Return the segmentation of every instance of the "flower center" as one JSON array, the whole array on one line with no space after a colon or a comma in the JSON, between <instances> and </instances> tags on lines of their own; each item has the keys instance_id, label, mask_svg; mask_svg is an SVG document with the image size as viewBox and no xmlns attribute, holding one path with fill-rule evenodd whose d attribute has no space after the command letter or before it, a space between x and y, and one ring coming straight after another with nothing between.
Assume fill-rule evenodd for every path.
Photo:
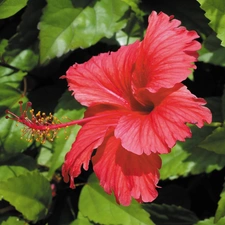
<instances>
[{"instance_id":1,"label":"flower center","mask_svg":"<svg viewBox=\"0 0 225 225\"><path fill-rule=\"evenodd\" d=\"M107 114L87 117L87 118L77 120L73 120L68 122L63 123L58 119L50 113L51 114L47 115L44 113L39 111L39 112L35 114L34 109L30 108L32 107L32 102L28 102L25 107L25 110L23 107L23 102L21 101L19 102L20 108L20 116L18 116L14 113L8 110L6 110L6 114L7 114L4 118L13 120L25 125L23 129L21 130L22 132L22 137L26 136L26 140L30 142L34 140L39 141L37 142L45 143L47 139L49 141L53 141L57 135L58 131L62 128L66 128L70 126L79 125L83 125L83 124L96 118L106 117L108 116Z\"/></svg>"}]
</instances>

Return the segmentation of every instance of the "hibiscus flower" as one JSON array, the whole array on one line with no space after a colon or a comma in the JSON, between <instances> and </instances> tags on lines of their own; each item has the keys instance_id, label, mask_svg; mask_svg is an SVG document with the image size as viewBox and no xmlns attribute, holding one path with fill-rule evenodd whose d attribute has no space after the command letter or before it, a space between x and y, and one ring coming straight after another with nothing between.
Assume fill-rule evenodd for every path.
<instances>
[{"instance_id":1,"label":"hibiscus flower","mask_svg":"<svg viewBox=\"0 0 225 225\"><path fill-rule=\"evenodd\" d=\"M93 165L93 169L100 181L100 184L108 194L114 193L117 202L123 205L129 205L133 197L139 202L151 202L157 197L158 193L156 188L159 180L159 170L161 166L160 154L168 154L177 141L184 141L192 135L187 123L194 124L199 127L203 126L204 122L211 123L212 118L211 113L205 106L205 100L194 96L182 83L196 66L194 64L198 56L197 51L202 46L195 39L199 37L195 31L189 31L180 25L180 21L163 13L158 14L153 11L149 17L149 24L143 41L137 41L130 45L121 47L117 52L104 53L94 57L84 64L76 64L69 68L66 75L62 77L67 79L69 87L77 101L88 108L83 119L57 124L52 114L48 116L39 112L35 115L33 110L29 110L31 115L29 120L28 109L32 106L29 101L24 111L22 107L22 102L19 102L22 115L18 116L7 110L7 117L27 125L23 130L24 135L28 132L37 140L43 142L47 139L52 140L56 135L58 129L77 124L82 126L71 149L66 156L62 171L65 182L70 182L70 187L75 188L74 180L81 172L82 167L87 170L91 160Z\"/></svg>"},{"instance_id":2,"label":"hibiscus flower","mask_svg":"<svg viewBox=\"0 0 225 225\"><path fill-rule=\"evenodd\" d=\"M130 45L121 47L117 52L104 53L91 58L87 63L72 65L63 78L67 79L69 88L78 102L87 107L84 118L80 123L82 126L71 149L66 156L62 171L65 182L70 181L70 187L75 188L74 180L81 172L81 167L87 170L91 159L93 165L93 169L100 181L101 185L108 194L114 193L117 202L123 205L129 205L133 197L139 202L152 202L157 196L157 184L159 180L159 170L161 166L160 154L169 153L177 141L183 141L192 135L187 123L195 124L199 127L211 122L211 113L205 106L205 100L197 97L190 93L182 83L196 66L194 64L198 56L197 51L202 46L195 39L199 37L195 31L189 31L184 27L180 26L181 22L163 13L158 14L153 11L149 17L149 24L143 41L137 41Z\"/></svg>"}]
</instances>

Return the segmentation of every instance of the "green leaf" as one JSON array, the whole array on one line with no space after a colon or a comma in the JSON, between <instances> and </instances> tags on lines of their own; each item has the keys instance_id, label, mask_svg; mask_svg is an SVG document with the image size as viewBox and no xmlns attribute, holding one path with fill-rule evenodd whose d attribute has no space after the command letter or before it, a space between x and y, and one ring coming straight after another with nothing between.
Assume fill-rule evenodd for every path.
<instances>
[{"instance_id":1,"label":"green leaf","mask_svg":"<svg viewBox=\"0 0 225 225\"><path fill-rule=\"evenodd\" d=\"M222 0L199 0L197 1L201 4L201 8L206 12L205 15L210 21L209 26L217 33L217 37L222 41L221 45L224 46L225 46L225 8L224 1Z\"/></svg>"},{"instance_id":2,"label":"green leaf","mask_svg":"<svg viewBox=\"0 0 225 225\"><path fill-rule=\"evenodd\" d=\"M215 127L206 126L200 129L194 126L191 126L192 134L192 138L188 139L184 142L178 142L172 150L170 154L161 155L162 161L162 167L160 171L161 179L174 179L180 176L186 176L190 174L196 175L204 172L209 173L215 170L221 170L225 165L225 156L216 154L216 153L208 151L198 146L203 140L215 130Z\"/></svg>"},{"instance_id":3,"label":"green leaf","mask_svg":"<svg viewBox=\"0 0 225 225\"><path fill-rule=\"evenodd\" d=\"M26 38L26 35L22 32L21 32L17 35L13 36L13 38L8 42L4 42L6 41L1 42L1 50L0 71L1 77L10 75L19 72L21 69L21 72L26 72L31 70L36 66L37 66L39 58L37 51L37 44L33 46L30 44L30 40L28 40L32 38ZM29 33L28 31L24 31L24 32Z\"/></svg>"},{"instance_id":4,"label":"green leaf","mask_svg":"<svg viewBox=\"0 0 225 225\"><path fill-rule=\"evenodd\" d=\"M57 137L53 144L52 149L54 150L53 153L50 164L50 169L48 175L49 178L51 178L56 169L57 169L61 166L64 161L65 155L70 149L73 143L80 128L81 127L76 125L76 126L69 127L64 129L62 129L58 132ZM55 110L54 116L60 120L60 121L65 120L65 121L72 120L81 119L85 110L85 108L78 103L71 94L67 91L66 91L59 101L59 102Z\"/></svg>"},{"instance_id":5,"label":"green leaf","mask_svg":"<svg viewBox=\"0 0 225 225\"><path fill-rule=\"evenodd\" d=\"M52 146L52 142L47 142L43 144L42 144L40 148L39 149L39 154L37 158L37 162L38 164L43 166L50 167L51 165L51 160L53 153Z\"/></svg>"},{"instance_id":6,"label":"green leaf","mask_svg":"<svg viewBox=\"0 0 225 225\"><path fill-rule=\"evenodd\" d=\"M194 162L185 162L185 160L189 155L189 153L183 150L179 143L176 144L176 145L169 154L163 155L161 155L162 163L162 167L160 170L160 177L162 180L167 179L174 179L179 177L180 176L186 176L190 173L191 169L194 165Z\"/></svg>"},{"instance_id":7,"label":"green leaf","mask_svg":"<svg viewBox=\"0 0 225 225\"><path fill-rule=\"evenodd\" d=\"M27 2L27 6L22 16L21 21L17 29L17 33L10 38L9 43L9 47L8 45L7 51L23 50L28 49L34 50L32 51L39 50L36 48L35 50L35 46L37 46L38 42L38 33L39 35L38 25L40 18L42 14L42 10L43 8L46 4L45 0L37 0L39 1L34 0L30 0Z\"/></svg>"},{"instance_id":8,"label":"green leaf","mask_svg":"<svg viewBox=\"0 0 225 225\"><path fill-rule=\"evenodd\" d=\"M200 143L199 147L201 147L210 151L212 151L218 154L225 154L225 127L218 127L208 136L207 137L205 140Z\"/></svg>"},{"instance_id":9,"label":"green leaf","mask_svg":"<svg viewBox=\"0 0 225 225\"><path fill-rule=\"evenodd\" d=\"M225 223L225 217L221 218L217 223L214 223L214 219L212 216L211 218L199 221L200 222L193 224L196 225L224 225Z\"/></svg>"},{"instance_id":10,"label":"green leaf","mask_svg":"<svg viewBox=\"0 0 225 225\"><path fill-rule=\"evenodd\" d=\"M19 71L17 72L13 72L9 75L7 75L1 76L2 74L0 76L0 83L3 84L9 85L14 88L18 88L20 85L21 80L28 74L25 72Z\"/></svg>"},{"instance_id":11,"label":"green leaf","mask_svg":"<svg viewBox=\"0 0 225 225\"><path fill-rule=\"evenodd\" d=\"M98 42L101 38L105 37L109 38L113 36L114 33L125 26L127 20L123 18L125 13L130 8L127 4L119 0L110 1L106 0L93 0L95 1L87 0L83 1L59 0L57 2L53 0L48 0L48 4L44 10L39 26L40 30L40 60L42 64L55 57L59 57L71 50L79 48L86 48Z\"/></svg>"},{"instance_id":12,"label":"green leaf","mask_svg":"<svg viewBox=\"0 0 225 225\"><path fill-rule=\"evenodd\" d=\"M140 204L135 201L132 201L131 205L127 207L122 206L117 204L113 195L109 195L104 192L103 188L99 184L99 182L93 173L89 178L88 183L82 189L79 201L79 209L82 214L90 220L96 223L105 224L121 224L144 225L153 225L154 223L150 220L149 215L146 211L142 209Z\"/></svg>"},{"instance_id":13,"label":"green leaf","mask_svg":"<svg viewBox=\"0 0 225 225\"><path fill-rule=\"evenodd\" d=\"M18 107L18 102L21 98L22 101L22 93L18 91L18 89L12 87L6 84L0 84L1 95L0 96L0 108L5 107L10 107L10 108L17 104Z\"/></svg>"},{"instance_id":14,"label":"green leaf","mask_svg":"<svg viewBox=\"0 0 225 225\"><path fill-rule=\"evenodd\" d=\"M1 225L28 225L28 223L23 220L21 220L21 219L17 217L12 216L10 217L5 221L2 222Z\"/></svg>"},{"instance_id":15,"label":"green leaf","mask_svg":"<svg viewBox=\"0 0 225 225\"><path fill-rule=\"evenodd\" d=\"M221 97L208 97L210 98L205 98L205 99L207 102L207 106L210 110L212 113L212 121L215 122L221 122L221 126L223 121L224 121L223 114L222 102Z\"/></svg>"},{"instance_id":16,"label":"green leaf","mask_svg":"<svg viewBox=\"0 0 225 225\"><path fill-rule=\"evenodd\" d=\"M5 47L6 48L8 44L8 40L4 39L0 40L0 56L2 56L5 51Z\"/></svg>"},{"instance_id":17,"label":"green leaf","mask_svg":"<svg viewBox=\"0 0 225 225\"><path fill-rule=\"evenodd\" d=\"M214 223L217 223L221 218L225 216L225 183L224 183L222 192L221 192L220 196L220 200L218 202L218 206L215 214Z\"/></svg>"},{"instance_id":18,"label":"green leaf","mask_svg":"<svg viewBox=\"0 0 225 225\"><path fill-rule=\"evenodd\" d=\"M33 69L38 63L39 57L36 52L33 48L28 48L24 50L18 49L7 51L3 54L3 56L8 63L9 64L15 68L14 70L6 68L2 68L4 69L7 69L7 73L6 72L3 74L8 74L20 70L25 71L29 71Z\"/></svg>"},{"instance_id":19,"label":"green leaf","mask_svg":"<svg viewBox=\"0 0 225 225\"><path fill-rule=\"evenodd\" d=\"M206 63L210 63L214 65L225 66L225 48L220 45L221 41L217 38L215 33L213 32L212 34L205 39L202 45L202 47L199 51L200 57L199 55L198 60L203 62Z\"/></svg>"},{"instance_id":20,"label":"green leaf","mask_svg":"<svg viewBox=\"0 0 225 225\"><path fill-rule=\"evenodd\" d=\"M28 0L0 0L0 19L4 19L13 15L19 11L26 6Z\"/></svg>"},{"instance_id":21,"label":"green leaf","mask_svg":"<svg viewBox=\"0 0 225 225\"><path fill-rule=\"evenodd\" d=\"M37 172L31 172L17 177L13 177L1 183L0 190L0 198L5 200L15 207L18 211L22 213L27 220L36 221L44 218L47 214L51 201L51 190L50 185L47 179L45 179L42 175Z\"/></svg>"},{"instance_id":22,"label":"green leaf","mask_svg":"<svg viewBox=\"0 0 225 225\"><path fill-rule=\"evenodd\" d=\"M222 120L224 123L225 119L225 87L223 91L222 102L222 111L221 109L222 113L222 116L223 120Z\"/></svg>"},{"instance_id":23,"label":"green leaf","mask_svg":"<svg viewBox=\"0 0 225 225\"><path fill-rule=\"evenodd\" d=\"M199 57L198 60L205 63L210 63L214 65L225 66L225 48L223 47L221 47L216 50L212 52L206 51L208 50L204 51L204 45L203 47Z\"/></svg>"},{"instance_id":24,"label":"green leaf","mask_svg":"<svg viewBox=\"0 0 225 225\"><path fill-rule=\"evenodd\" d=\"M0 163L0 181L4 181L12 177L15 177L28 172L36 169L36 163L32 157L19 153L18 154L8 155L0 155L1 158Z\"/></svg>"},{"instance_id":25,"label":"green leaf","mask_svg":"<svg viewBox=\"0 0 225 225\"><path fill-rule=\"evenodd\" d=\"M144 14L145 14L140 8L138 5L140 2L140 0L120 0L122 1L129 5L131 7L132 11L134 11L136 15L139 19L143 19Z\"/></svg>"},{"instance_id":26,"label":"green leaf","mask_svg":"<svg viewBox=\"0 0 225 225\"><path fill-rule=\"evenodd\" d=\"M92 222L88 220L88 218L83 216L81 212L78 212L78 215L76 220L69 224L70 225L92 225L95 223L92 223Z\"/></svg>"},{"instance_id":27,"label":"green leaf","mask_svg":"<svg viewBox=\"0 0 225 225\"><path fill-rule=\"evenodd\" d=\"M144 34L144 30L143 27L144 27L143 23L135 16L137 15L132 14L129 19L126 26L123 30L118 31L115 36L116 40L118 41L120 45L127 45L133 43L137 40L143 39L142 38Z\"/></svg>"},{"instance_id":28,"label":"green leaf","mask_svg":"<svg viewBox=\"0 0 225 225\"><path fill-rule=\"evenodd\" d=\"M198 219L196 215L192 212L186 209L179 206L163 204L162 205L158 204L150 203L152 204L144 204L143 207L146 211L150 213L152 220L156 223L154 224L167 225L171 224L182 225L192 225L198 221Z\"/></svg>"},{"instance_id":29,"label":"green leaf","mask_svg":"<svg viewBox=\"0 0 225 225\"><path fill-rule=\"evenodd\" d=\"M162 11L168 14L169 15L174 15L176 19L180 20L181 21L183 26L190 30L196 30L203 38L211 33L212 33L212 29L208 26L208 21L206 17L204 15L204 11L199 7L199 3L196 1L184 0L180 1L174 0L167 1L169 0L161 0L157 1L151 1L151 4L148 4L148 1L146 1L147 6L143 6L148 9L155 10L158 12Z\"/></svg>"},{"instance_id":30,"label":"green leaf","mask_svg":"<svg viewBox=\"0 0 225 225\"><path fill-rule=\"evenodd\" d=\"M1 93L0 98L0 115L4 116L0 120L1 127L0 134L0 143L2 147L6 153L16 153L21 152L27 148L30 144L26 139L26 135L22 135L20 127L23 128L23 125L16 122L12 120L8 119L5 118L5 110L9 109L14 113L18 115L20 115L20 111L18 101L23 101L24 103L28 101L26 97L22 97L22 95L18 90L13 88L10 86L4 84L0 84ZM27 134L29 137L29 132Z\"/></svg>"}]
</instances>

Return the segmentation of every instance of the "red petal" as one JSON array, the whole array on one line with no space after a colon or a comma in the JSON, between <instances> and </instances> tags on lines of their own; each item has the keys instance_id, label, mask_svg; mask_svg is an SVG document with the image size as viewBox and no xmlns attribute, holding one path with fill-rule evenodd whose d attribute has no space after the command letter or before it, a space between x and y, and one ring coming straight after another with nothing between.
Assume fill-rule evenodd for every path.
<instances>
[{"instance_id":1,"label":"red petal","mask_svg":"<svg viewBox=\"0 0 225 225\"><path fill-rule=\"evenodd\" d=\"M199 127L203 126L204 122L211 123L212 117L210 110L202 106L206 102L202 99L198 98L190 93L185 86L181 84L177 84L174 88L168 89L161 89L157 94L152 94L147 91L141 94L148 97L153 103L155 107L149 114L145 115L135 112L129 114L129 115L121 117L115 131L115 136L121 139L122 146L129 151L139 155L143 153L148 155L153 152L158 153L168 153L175 144L177 140L184 141L186 137L191 137L191 133L190 128L185 124L188 123L195 124Z\"/></svg>"},{"instance_id":2,"label":"red petal","mask_svg":"<svg viewBox=\"0 0 225 225\"><path fill-rule=\"evenodd\" d=\"M94 149L98 147L102 143L104 138L107 131L110 127L115 127L121 115L119 112L117 114L111 112L110 116L107 110L102 114L106 116L101 117L97 117L91 121L85 124L80 130L75 141L72 146L71 150L66 154L65 161L62 170L63 177L65 182L68 182L70 179L70 187L74 189L74 178L78 176L81 172L81 165L86 170L88 169L90 158ZM100 107L89 108L86 113L88 115L99 115L102 113L97 113L105 107L100 106Z\"/></svg>"},{"instance_id":3,"label":"red petal","mask_svg":"<svg viewBox=\"0 0 225 225\"><path fill-rule=\"evenodd\" d=\"M114 192L117 202L123 205L129 205L132 197L140 202L151 202L156 198L158 194L156 188L159 178L159 174L158 170L161 166L161 160L158 155L153 153L148 156L144 154L140 155L140 156L127 151L121 146L120 141L113 136L112 132L104 141L102 145L98 149L96 155L92 158L95 173L100 180L100 184L109 195Z\"/></svg>"},{"instance_id":4,"label":"red petal","mask_svg":"<svg viewBox=\"0 0 225 225\"><path fill-rule=\"evenodd\" d=\"M133 67L136 57L137 47L139 46L139 42L135 42L135 43L128 46L122 47L116 52L107 53L101 54L97 57L93 57L87 62L83 64L76 64L69 68L65 77L66 77L69 85L69 90L72 90L74 94L76 99L82 104L87 106L91 106L99 103L102 104L112 104L121 105L125 106L130 107L131 98L133 98L131 93L131 75Z\"/></svg>"},{"instance_id":5,"label":"red petal","mask_svg":"<svg viewBox=\"0 0 225 225\"><path fill-rule=\"evenodd\" d=\"M157 92L161 87L170 88L176 84L186 79L191 72L190 68L195 68L193 62L197 61L198 55L196 51L200 49L201 45L196 41L194 39L199 37L195 31L189 31L183 27L179 27L181 22L175 19L171 19L167 14L152 12L149 18L149 25L144 39L140 46L134 73L133 77L134 85L136 89L144 87L148 88L150 92Z\"/></svg>"}]
</instances>

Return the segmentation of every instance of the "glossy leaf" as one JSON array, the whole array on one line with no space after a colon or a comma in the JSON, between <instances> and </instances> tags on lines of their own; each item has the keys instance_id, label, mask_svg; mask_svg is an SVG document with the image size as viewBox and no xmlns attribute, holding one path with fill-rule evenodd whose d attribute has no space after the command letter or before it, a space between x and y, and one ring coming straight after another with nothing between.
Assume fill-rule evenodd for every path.
<instances>
[{"instance_id":1,"label":"glossy leaf","mask_svg":"<svg viewBox=\"0 0 225 225\"><path fill-rule=\"evenodd\" d=\"M213 152L211 152L197 146L203 141L203 140L215 130L215 127L203 127L201 130L196 127L192 127L192 135L193 135L191 139L187 139L186 142L181 142L177 143L170 154L161 155L162 161L162 167L160 171L161 179L168 179L168 178L172 179L176 178L180 176L186 176L190 174L199 174L204 172L209 173L215 170L221 170L225 165L225 156L219 155Z\"/></svg>"},{"instance_id":2,"label":"glossy leaf","mask_svg":"<svg viewBox=\"0 0 225 225\"><path fill-rule=\"evenodd\" d=\"M224 46L225 46L225 10L224 1L222 0L199 0L197 1L201 4L201 8L206 12L205 15L210 21L209 26L217 33L217 37L222 41L221 45Z\"/></svg>"},{"instance_id":3,"label":"glossy leaf","mask_svg":"<svg viewBox=\"0 0 225 225\"><path fill-rule=\"evenodd\" d=\"M0 3L0 19L3 19L9 17L13 15L19 11L26 6L28 0L19 0L21 1L15 0L1 0Z\"/></svg>"},{"instance_id":4,"label":"glossy leaf","mask_svg":"<svg viewBox=\"0 0 225 225\"><path fill-rule=\"evenodd\" d=\"M13 177L1 183L0 190L0 198L7 201L23 214L25 218L32 221L36 221L42 219L47 215L48 208L51 202L51 192L50 185L47 179L45 179L42 175L37 172L31 172L17 177Z\"/></svg>"},{"instance_id":5,"label":"glossy leaf","mask_svg":"<svg viewBox=\"0 0 225 225\"><path fill-rule=\"evenodd\" d=\"M221 192L220 196L220 200L218 201L218 205L215 215L214 222L216 223L223 217L225 217L225 183L224 183L222 192Z\"/></svg>"},{"instance_id":6,"label":"glossy leaf","mask_svg":"<svg viewBox=\"0 0 225 225\"><path fill-rule=\"evenodd\" d=\"M114 33L122 28L126 25L126 19L124 19L124 13L128 10L129 6L125 3L119 0L110 1L110 5L108 0L92 1L88 0L82 1L58 0L60 1L48 0L48 3L44 11L39 25L40 33L40 56L41 64L53 58L61 56L71 50L79 48L86 48L94 44L102 38L105 37L109 38L113 36Z\"/></svg>"},{"instance_id":7,"label":"glossy leaf","mask_svg":"<svg viewBox=\"0 0 225 225\"><path fill-rule=\"evenodd\" d=\"M80 128L80 126L73 126L63 129L62 129L58 132L56 140L53 142L53 146L52 147L54 151L50 161L50 169L48 175L49 179L52 176L56 169L57 169L61 166L64 161L65 154L69 151L71 147L73 142L75 141L76 135ZM81 119L85 110L85 108L78 103L76 101L72 95L67 91L66 91L59 101L59 102L55 110L54 116L60 120L61 121L66 121L70 120Z\"/></svg>"},{"instance_id":8,"label":"glossy leaf","mask_svg":"<svg viewBox=\"0 0 225 225\"><path fill-rule=\"evenodd\" d=\"M163 204L161 204L163 205L151 203L153 204L145 204L144 203L143 208L150 213L152 220L156 223L154 224L166 225L170 224L183 225L192 225L198 221L198 219L196 215L192 212L191 211L186 209L179 206Z\"/></svg>"},{"instance_id":9,"label":"glossy leaf","mask_svg":"<svg viewBox=\"0 0 225 225\"><path fill-rule=\"evenodd\" d=\"M127 207L122 206L117 204L113 195L109 195L104 192L103 188L99 184L99 182L93 173L89 178L88 183L83 188L80 196L79 203L79 209L82 214L90 220L96 223L105 224L125 224L140 225L138 224L147 225L151 225L155 224L150 220L148 213L142 209L140 204L135 201L133 201L131 205Z\"/></svg>"}]
</instances>

